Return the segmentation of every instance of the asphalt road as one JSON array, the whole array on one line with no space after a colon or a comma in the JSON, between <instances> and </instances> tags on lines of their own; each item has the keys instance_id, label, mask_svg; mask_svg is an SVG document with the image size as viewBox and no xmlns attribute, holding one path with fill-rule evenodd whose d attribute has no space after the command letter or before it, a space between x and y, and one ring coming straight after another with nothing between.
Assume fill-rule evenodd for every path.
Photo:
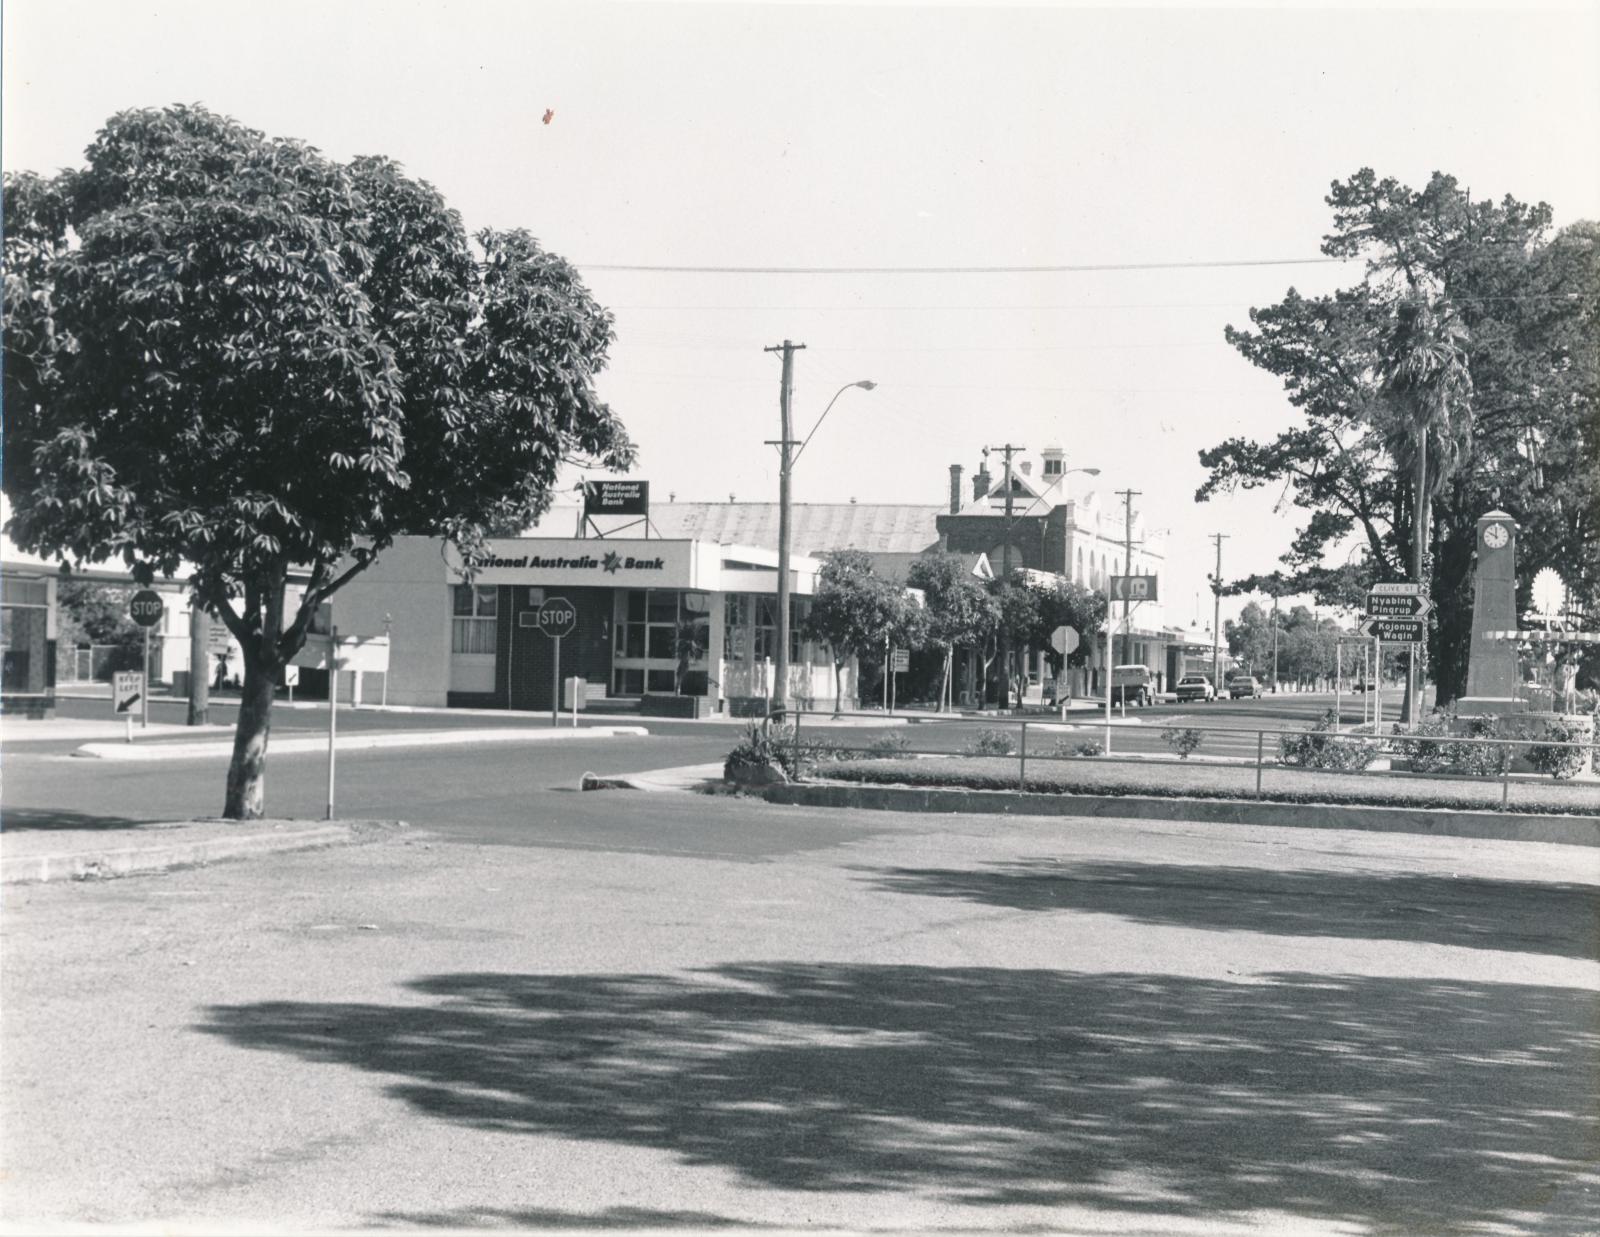
<instances>
[{"instance_id":1,"label":"asphalt road","mask_svg":"<svg viewBox=\"0 0 1600 1237\"><path fill-rule=\"evenodd\" d=\"M7 889L0 998L6 1225L133 1223L202 1232L360 1228L706 1229L728 1227L1180 1233L1576 1233L1596 1230L1600 999L1594 850L1546 845L1125 821L834 813L733 799L560 790L584 765L693 755L709 735L527 750L395 752L345 760L353 810L429 820L430 828L366 847L279 856L150 878ZM73 770L72 801L136 813L189 785L220 793L221 764L77 772L88 763L8 756L6 797L47 798L41 771ZM270 794L280 811L318 795L319 761L275 760Z\"/></svg>"}]
</instances>

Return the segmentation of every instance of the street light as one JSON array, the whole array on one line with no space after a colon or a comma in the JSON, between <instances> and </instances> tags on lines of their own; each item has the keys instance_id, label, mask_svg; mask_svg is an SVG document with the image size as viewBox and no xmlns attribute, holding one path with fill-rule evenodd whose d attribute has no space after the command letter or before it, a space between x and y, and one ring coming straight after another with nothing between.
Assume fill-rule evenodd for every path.
<instances>
[{"instance_id":1,"label":"street light","mask_svg":"<svg viewBox=\"0 0 1600 1237\"><path fill-rule=\"evenodd\" d=\"M795 464L839 397L847 390L855 387L869 391L876 389L877 383L871 380L859 380L842 386L830 400L823 413L789 462L791 466Z\"/></svg>"},{"instance_id":2,"label":"street light","mask_svg":"<svg viewBox=\"0 0 1600 1237\"><path fill-rule=\"evenodd\" d=\"M790 559L791 555L790 484L792 467L841 394L854 387L872 391L878 384L868 379L845 384L833 396L798 451L791 454L789 415L790 402L788 385L792 372L790 360L792 353L785 351L784 386L781 403L783 436L779 443L781 458L780 485L780 516L777 595L778 621L775 673L778 698L773 711L780 716L786 713L789 666L790 631Z\"/></svg>"}]
</instances>

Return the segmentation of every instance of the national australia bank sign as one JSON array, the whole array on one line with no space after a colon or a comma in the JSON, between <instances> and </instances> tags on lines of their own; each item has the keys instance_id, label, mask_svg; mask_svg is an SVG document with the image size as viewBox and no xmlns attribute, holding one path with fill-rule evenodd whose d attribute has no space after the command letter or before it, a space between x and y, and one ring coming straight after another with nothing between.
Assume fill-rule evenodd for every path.
<instances>
[{"instance_id":1,"label":"national australia bank sign","mask_svg":"<svg viewBox=\"0 0 1600 1237\"><path fill-rule=\"evenodd\" d=\"M490 545L470 561L474 581L483 584L524 584L652 587L692 587L690 542L602 539L562 541L528 539L516 543Z\"/></svg>"},{"instance_id":2,"label":"national australia bank sign","mask_svg":"<svg viewBox=\"0 0 1600 1237\"><path fill-rule=\"evenodd\" d=\"M625 556L615 552L609 552L599 557L585 555L577 557L530 555L508 558L490 555L470 560L476 569L499 568L523 568L589 570L597 569L612 574L625 570L664 570L665 558L659 555L652 558L637 558L631 555Z\"/></svg>"}]
</instances>

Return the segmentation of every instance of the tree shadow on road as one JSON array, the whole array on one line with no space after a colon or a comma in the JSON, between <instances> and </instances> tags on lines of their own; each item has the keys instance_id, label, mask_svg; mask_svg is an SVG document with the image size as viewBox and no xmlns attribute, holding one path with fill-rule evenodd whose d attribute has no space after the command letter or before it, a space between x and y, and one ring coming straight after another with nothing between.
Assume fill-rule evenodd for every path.
<instances>
[{"instance_id":1,"label":"tree shadow on road","mask_svg":"<svg viewBox=\"0 0 1600 1237\"><path fill-rule=\"evenodd\" d=\"M444 974L410 984L429 1004L274 1002L214 1007L203 1029L243 1046L373 1073L422 1115L484 1129L660 1149L687 1164L729 1169L754 1186L867 1194L902 1190L965 1205L1081 1205L1133 1217L1214 1217L1255 1208L1397 1233L1469 1231L1558 1219L1589 1226L1597 1132L1597 994L1559 987L1284 973L1245 984L1146 974L1084 974L1043 970L776 963L731 965L684 974Z\"/></svg>"},{"instance_id":2,"label":"tree shadow on road","mask_svg":"<svg viewBox=\"0 0 1600 1237\"><path fill-rule=\"evenodd\" d=\"M136 819L107 814L85 813L53 808L24 808L4 807L0 812L0 836L8 832L47 830L116 830L137 829L172 819L171 816Z\"/></svg>"},{"instance_id":3,"label":"tree shadow on road","mask_svg":"<svg viewBox=\"0 0 1600 1237\"><path fill-rule=\"evenodd\" d=\"M1218 930L1418 942L1589 959L1600 957L1600 886L1411 874L1094 861L1076 862L1043 858L967 869L861 868L880 889L898 893L951 898L1014 909L1087 911L1121 916L1141 923Z\"/></svg>"}]
</instances>

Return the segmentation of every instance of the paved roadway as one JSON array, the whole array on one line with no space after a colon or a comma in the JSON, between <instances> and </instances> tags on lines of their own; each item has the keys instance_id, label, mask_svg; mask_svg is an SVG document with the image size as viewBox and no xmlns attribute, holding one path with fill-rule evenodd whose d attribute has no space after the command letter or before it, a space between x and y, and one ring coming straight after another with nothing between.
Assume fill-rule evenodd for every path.
<instances>
[{"instance_id":1,"label":"paved roadway","mask_svg":"<svg viewBox=\"0 0 1600 1237\"><path fill-rule=\"evenodd\" d=\"M1587 848L1174 823L839 813L724 798L573 791L579 776L718 759L734 729L679 723L647 738L340 754L341 811L415 823L395 841L114 882L7 888L0 1011L7 1174L0 1221L27 1232L41 1222L141 1222L215 1228L824 1226L922 1232L940 1228L1163 1233L1591 1232L1600 1227L1600 964L1596 964L1600 854ZM6 751L4 828L100 827L216 810L223 760L124 765L78 760L29 743ZM323 757L272 757L268 805L282 815L321 815ZM1240 706L1232 715L1294 723L1282 701Z\"/></svg>"},{"instance_id":2,"label":"paved roadway","mask_svg":"<svg viewBox=\"0 0 1600 1237\"><path fill-rule=\"evenodd\" d=\"M517 837L533 803L558 804L561 812L589 811L572 792L584 772L612 774L720 760L738 737L738 725L597 716L587 721L637 721L652 731L648 739L399 749L393 752L345 751L338 757L337 802L340 815L406 819L428 827L458 830L469 827ZM220 810L225 763L221 757L145 764L116 764L68 757L80 741L18 743L7 750L3 818L7 828L25 820L34 827L96 820L155 820L214 814ZM1130 712L1141 724L1114 729L1114 751L1165 752L1160 730L1174 724L1259 727L1275 731L1307 725L1331 705L1332 699L1305 695L1213 706L1160 706ZM325 753L269 754L268 811L275 815L321 818L326 804ZM886 735L906 742L913 750L960 751L983 729L1017 730L1015 723L941 720L927 714L917 724L879 727L869 723L818 731L834 742L863 747ZM516 715L380 712L372 710L341 710L340 731L546 725L547 719ZM273 735L326 732L326 707L311 710L274 709ZM1066 732L1030 727L1029 750L1038 758L1056 744L1103 737L1103 728L1086 721L1082 729ZM1252 729L1233 734L1208 734L1199 754L1255 757L1256 739ZM102 718L104 701L63 701L62 716ZM231 722L231 709L214 713L214 721ZM182 706L164 705L177 721Z\"/></svg>"},{"instance_id":3,"label":"paved roadway","mask_svg":"<svg viewBox=\"0 0 1600 1237\"><path fill-rule=\"evenodd\" d=\"M1172 823L835 813L726 798L567 791L583 767L640 767L703 757L728 737L705 729L686 735L544 747L361 753L340 760L350 810L428 821L427 836L114 882L7 888L0 1008L7 1177L0 1218L21 1232L45 1222L165 1224L197 1231L377 1227L705 1229L709 1227L1208 1233L1594 1232L1600 1101L1600 966L1595 962L1596 852L1568 847ZM48 811L52 794L110 829L173 802L221 795L222 762L122 767L7 753L7 828L49 823L12 812L13 799ZM320 759L274 759L269 798L283 812L320 807Z\"/></svg>"}]
</instances>

